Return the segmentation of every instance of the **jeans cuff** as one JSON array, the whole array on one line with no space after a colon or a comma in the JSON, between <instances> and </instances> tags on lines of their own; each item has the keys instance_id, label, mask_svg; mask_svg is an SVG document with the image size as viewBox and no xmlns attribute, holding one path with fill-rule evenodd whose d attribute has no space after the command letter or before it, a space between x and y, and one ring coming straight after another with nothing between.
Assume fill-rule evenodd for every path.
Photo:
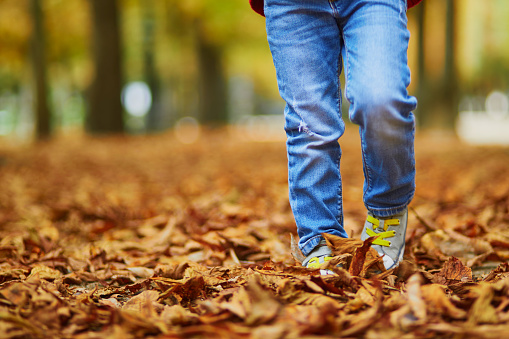
<instances>
[{"instance_id":1,"label":"jeans cuff","mask_svg":"<svg viewBox=\"0 0 509 339\"><path fill-rule=\"evenodd\" d=\"M324 239L321 235L317 236L316 236L310 239L303 245L302 244L301 250L304 256L307 256L320 242L320 241Z\"/></svg>"},{"instance_id":2,"label":"jeans cuff","mask_svg":"<svg viewBox=\"0 0 509 339\"><path fill-rule=\"evenodd\" d=\"M369 212L370 212L375 216L385 218L383 217L388 217L399 214L406 210L408 205L409 204L406 204L398 207L386 208L371 208L366 206Z\"/></svg>"}]
</instances>

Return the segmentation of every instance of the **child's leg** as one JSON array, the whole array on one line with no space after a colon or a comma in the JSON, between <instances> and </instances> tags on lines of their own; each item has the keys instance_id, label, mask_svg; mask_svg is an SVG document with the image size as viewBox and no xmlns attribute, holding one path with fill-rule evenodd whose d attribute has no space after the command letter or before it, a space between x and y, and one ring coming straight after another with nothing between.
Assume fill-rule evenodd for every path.
<instances>
[{"instance_id":1,"label":"child's leg","mask_svg":"<svg viewBox=\"0 0 509 339\"><path fill-rule=\"evenodd\" d=\"M384 258L385 268L391 268L398 264L403 257L407 222L407 206L412 198L415 189L414 130L414 117L411 112L416 106L416 99L408 95L407 88L410 82L410 71L407 65L407 53L409 34L407 29L406 0L354 0L350 1L336 1L336 11L343 16L342 30L345 43L344 54L347 84L346 95L351 104L349 119L360 126L360 132L365 175L364 192L364 202L369 212L361 237L363 239L376 235L373 246Z\"/></svg>"},{"instance_id":2,"label":"child's leg","mask_svg":"<svg viewBox=\"0 0 509 339\"><path fill-rule=\"evenodd\" d=\"M339 74L341 70L341 35L328 1L276 0L265 0L265 8L267 34L276 70L280 94L287 104L285 111L289 175L290 201L297 225L300 238L299 245L305 256L321 241L321 233L329 233L343 237L347 237L342 225L342 197L339 167L341 153L337 139L345 132L340 110L341 100L339 80Z\"/></svg>"},{"instance_id":3,"label":"child's leg","mask_svg":"<svg viewBox=\"0 0 509 339\"><path fill-rule=\"evenodd\" d=\"M411 112L416 106L416 99L408 95L407 88L410 82L410 72L407 62L407 55L409 32L407 28L406 0L353 0L351 1L336 1L336 10L344 16L343 35L345 43L344 54L346 83L346 96L350 102L350 120L360 126L360 131L365 175L364 192L364 201L367 209L377 216L386 217L402 212L413 197L415 185L414 136L414 117Z\"/></svg>"}]
</instances>

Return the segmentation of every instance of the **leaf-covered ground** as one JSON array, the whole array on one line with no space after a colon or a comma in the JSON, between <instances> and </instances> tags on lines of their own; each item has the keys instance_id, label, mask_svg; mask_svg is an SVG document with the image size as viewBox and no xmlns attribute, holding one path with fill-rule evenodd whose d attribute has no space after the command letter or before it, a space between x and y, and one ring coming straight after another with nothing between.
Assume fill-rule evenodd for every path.
<instances>
[{"instance_id":1,"label":"leaf-covered ground","mask_svg":"<svg viewBox=\"0 0 509 339\"><path fill-rule=\"evenodd\" d=\"M151 137L65 138L35 146L14 146L0 143L0 338L311 338L315 337L416 338L502 338L509 330L509 148L474 148L438 135L417 135L417 190L410 214L405 262L396 270L377 273L378 260L358 238L366 214L362 201L362 172L358 139L353 126L341 141L343 156L345 226L352 239L327 238L336 256L332 264L342 262L344 269L329 267L337 274L323 277L316 271L305 269L294 259L300 255L291 244L296 232L287 197L285 141L259 143L246 140L225 130L205 133L197 144L180 144L171 134Z\"/></svg>"}]
</instances>

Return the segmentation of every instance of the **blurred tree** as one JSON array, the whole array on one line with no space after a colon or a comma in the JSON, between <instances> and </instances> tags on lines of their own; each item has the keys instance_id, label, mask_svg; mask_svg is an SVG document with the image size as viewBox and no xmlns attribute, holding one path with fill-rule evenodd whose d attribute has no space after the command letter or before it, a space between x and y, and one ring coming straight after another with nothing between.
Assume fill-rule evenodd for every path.
<instances>
[{"instance_id":1,"label":"blurred tree","mask_svg":"<svg viewBox=\"0 0 509 339\"><path fill-rule=\"evenodd\" d=\"M415 15L418 33L417 38L417 69L418 77L417 90L418 106L417 110L418 118L421 119L420 113L424 111L424 106L426 101L425 94L427 93L426 88L427 85L426 80L425 55L424 38L424 34L425 26L424 24L426 0L423 4L422 2L412 11Z\"/></svg>"},{"instance_id":2,"label":"blurred tree","mask_svg":"<svg viewBox=\"0 0 509 339\"><path fill-rule=\"evenodd\" d=\"M31 52L30 48L31 37L34 31L34 22L29 1L9 0L1 0L0 6L0 90L6 89L17 92L21 84L21 79L25 74L27 57Z\"/></svg>"},{"instance_id":3,"label":"blurred tree","mask_svg":"<svg viewBox=\"0 0 509 339\"><path fill-rule=\"evenodd\" d=\"M159 93L160 91L160 84L155 65L155 13L154 0L141 0L142 12L142 29L143 69L144 77L146 82L150 89L152 97L152 104L146 118L146 127L148 131L155 131L163 129L165 126L162 125L162 112Z\"/></svg>"},{"instance_id":4,"label":"blurred tree","mask_svg":"<svg viewBox=\"0 0 509 339\"><path fill-rule=\"evenodd\" d=\"M223 51L221 46L207 39L203 26L199 18L195 26L196 30L196 50L198 62L199 82L198 86L199 100L199 117L202 123L212 125L223 124L228 121L228 107L227 109L228 96L224 69L223 64Z\"/></svg>"},{"instance_id":5,"label":"blurred tree","mask_svg":"<svg viewBox=\"0 0 509 339\"><path fill-rule=\"evenodd\" d=\"M443 16L445 20L445 24L444 31L439 33L444 36L444 48L441 52L438 48L432 53L443 53L443 59L444 61L439 78L435 78L429 74L429 69L431 65L426 63L426 54L430 52L426 50L425 39L437 39L436 36L427 36L428 21L427 10L427 6L432 6L436 5L436 1L424 1L419 5L415 9L418 31L418 45L417 49L418 59L418 74L419 78L417 91L418 101L419 102L417 111L418 121L421 127L426 128L453 129L458 112L458 95L459 91L458 76L456 70L455 54L456 46L455 31L456 21L455 0L445 0L445 12ZM441 6L444 4L437 4Z\"/></svg>"},{"instance_id":6,"label":"blurred tree","mask_svg":"<svg viewBox=\"0 0 509 339\"><path fill-rule=\"evenodd\" d=\"M454 128L458 112L459 90L458 76L456 68L455 58L456 44L456 33L455 35L456 19L455 0L446 0L446 20L445 43L445 60L442 84L443 89L442 93L445 109L447 113L443 123L446 128L452 129Z\"/></svg>"},{"instance_id":7,"label":"blurred tree","mask_svg":"<svg viewBox=\"0 0 509 339\"><path fill-rule=\"evenodd\" d=\"M227 80L228 72L233 68L231 55L233 51L245 42L250 30L257 32L261 31L249 27L249 20L245 20L246 16L262 20L250 10L248 1L231 1L225 2L210 0L188 0L190 1L174 2L171 6L171 11L179 14L171 16L174 22L170 28L175 32L187 31L183 34L180 34L182 47L186 45L188 41L192 41L191 50L192 56L182 59L182 68L188 68L184 72L192 73L191 87L194 93L188 95L186 99L197 101L197 106L180 103L180 107L190 107L196 117L203 123L211 125L220 125L229 121ZM190 62L195 62L190 68ZM228 64L224 61L228 59Z\"/></svg>"},{"instance_id":8,"label":"blurred tree","mask_svg":"<svg viewBox=\"0 0 509 339\"><path fill-rule=\"evenodd\" d=\"M45 48L45 38L43 22L44 18L41 4L42 0L31 0L31 14L33 23L31 56L34 78L34 107L36 118L36 139L41 140L48 139L51 134L51 112L49 108L48 97L48 90L46 69Z\"/></svg>"},{"instance_id":9,"label":"blurred tree","mask_svg":"<svg viewBox=\"0 0 509 339\"><path fill-rule=\"evenodd\" d=\"M93 24L93 57L95 68L94 80L89 90L89 103L87 121L87 130L92 133L119 133L124 131L123 112L121 102L122 76L119 21L119 14L117 0L90 0Z\"/></svg>"}]
</instances>

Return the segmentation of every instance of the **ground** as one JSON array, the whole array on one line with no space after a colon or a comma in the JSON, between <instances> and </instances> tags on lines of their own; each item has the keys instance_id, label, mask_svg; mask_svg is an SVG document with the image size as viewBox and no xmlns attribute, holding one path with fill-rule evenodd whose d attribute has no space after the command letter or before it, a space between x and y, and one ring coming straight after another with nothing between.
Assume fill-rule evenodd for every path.
<instances>
[{"instance_id":1,"label":"ground","mask_svg":"<svg viewBox=\"0 0 509 339\"><path fill-rule=\"evenodd\" d=\"M319 337L414 338L455 337L500 338L509 331L509 148L497 147L474 147L463 144L447 134L417 133L417 192L410 209L405 260L397 269L380 273L377 269L379 259L358 239L366 215L361 195L363 178L358 135L352 125L340 143L343 149L342 170L344 189L345 227L352 239L327 238L338 262L343 262L343 268L329 267L337 274L328 276L301 267L295 247L296 229L288 202L285 140L258 142L227 129L205 131L195 144L182 144L170 133L155 136L109 137L61 136L52 141L33 145L16 145L0 139L0 337L5 338L272 338Z\"/></svg>"}]
</instances>

